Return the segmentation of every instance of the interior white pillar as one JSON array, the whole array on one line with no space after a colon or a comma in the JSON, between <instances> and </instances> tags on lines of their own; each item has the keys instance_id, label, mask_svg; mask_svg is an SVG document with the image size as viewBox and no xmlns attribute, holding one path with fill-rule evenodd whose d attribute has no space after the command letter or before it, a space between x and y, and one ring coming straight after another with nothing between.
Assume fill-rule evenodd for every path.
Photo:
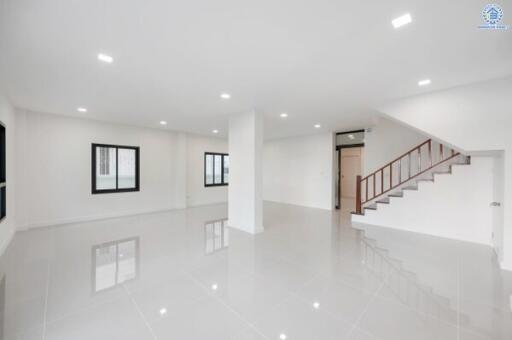
<instances>
[{"instance_id":1,"label":"interior white pillar","mask_svg":"<svg viewBox=\"0 0 512 340\"><path fill-rule=\"evenodd\" d=\"M262 210L262 187L263 183L262 176L263 119L261 114L254 112L244 114L234 115L229 119L229 141L230 173L228 193L228 226L235 228L254 234L263 231Z\"/></svg>"}]
</instances>

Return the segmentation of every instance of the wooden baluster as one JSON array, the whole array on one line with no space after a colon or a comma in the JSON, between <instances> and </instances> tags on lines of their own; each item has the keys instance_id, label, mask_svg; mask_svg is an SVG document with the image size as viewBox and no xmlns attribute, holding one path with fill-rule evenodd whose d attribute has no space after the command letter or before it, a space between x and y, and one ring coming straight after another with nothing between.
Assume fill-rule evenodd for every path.
<instances>
[{"instance_id":1,"label":"wooden baluster","mask_svg":"<svg viewBox=\"0 0 512 340\"><path fill-rule=\"evenodd\" d=\"M359 174L356 179L356 212L357 214L361 214L361 210L362 205L361 198L361 177Z\"/></svg>"},{"instance_id":2,"label":"wooden baluster","mask_svg":"<svg viewBox=\"0 0 512 340\"><path fill-rule=\"evenodd\" d=\"M408 153L408 179L412 178L411 177L411 153Z\"/></svg>"},{"instance_id":3,"label":"wooden baluster","mask_svg":"<svg viewBox=\"0 0 512 340\"><path fill-rule=\"evenodd\" d=\"M443 144L440 144L440 158L441 156L440 160L443 160L444 158L444 151Z\"/></svg>"},{"instance_id":4,"label":"wooden baluster","mask_svg":"<svg viewBox=\"0 0 512 340\"><path fill-rule=\"evenodd\" d=\"M402 174L401 163L401 159L399 159L398 161L399 179L398 184L399 186L402 182Z\"/></svg>"},{"instance_id":5,"label":"wooden baluster","mask_svg":"<svg viewBox=\"0 0 512 340\"><path fill-rule=\"evenodd\" d=\"M381 195L384 191L384 169L381 169Z\"/></svg>"},{"instance_id":6,"label":"wooden baluster","mask_svg":"<svg viewBox=\"0 0 512 340\"><path fill-rule=\"evenodd\" d=\"M365 202L369 201L368 200L368 176L365 181L366 198Z\"/></svg>"},{"instance_id":7,"label":"wooden baluster","mask_svg":"<svg viewBox=\"0 0 512 340\"><path fill-rule=\"evenodd\" d=\"M432 142L433 141L429 140L428 145L428 150L430 162L430 166L431 168L433 164L432 155Z\"/></svg>"},{"instance_id":8,"label":"wooden baluster","mask_svg":"<svg viewBox=\"0 0 512 340\"><path fill-rule=\"evenodd\" d=\"M373 175L373 197L377 196L376 195L376 177L374 173Z\"/></svg>"},{"instance_id":9,"label":"wooden baluster","mask_svg":"<svg viewBox=\"0 0 512 340\"><path fill-rule=\"evenodd\" d=\"M390 166L390 179L389 188L391 189L393 185L392 186L393 180L393 176L392 178L393 170L392 172L393 167L393 163L391 163Z\"/></svg>"},{"instance_id":10,"label":"wooden baluster","mask_svg":"<svg viewBox=\"0 0 512 340\"><path fill-rule=\"evenodd\" d=\"M422 166L421 165L421 147L419 147L418 150L418 173L422 172L421 171Z\"/></svg>"}]
</instances>

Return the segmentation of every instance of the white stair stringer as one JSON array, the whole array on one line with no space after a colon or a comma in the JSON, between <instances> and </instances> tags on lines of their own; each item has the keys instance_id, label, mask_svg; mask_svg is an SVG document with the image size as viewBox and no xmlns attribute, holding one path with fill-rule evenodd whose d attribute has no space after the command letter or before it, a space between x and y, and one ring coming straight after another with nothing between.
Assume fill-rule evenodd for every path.
<instances>
[{"instance_id":1,"label":"white stair stringer","mask_svg":"<svg viewBox=\"0 0 512 340\"><path fill-rule=\"evenodd\" d=\"M406 183L401 187L391 193L380 197L364 207L364 215L352 214L353 227L364 229L365 225L372 225L410 231L419 233L488 245L492 244L492 211L489 205L493 198L492 157L471 157L471 164L464 164L458 156L457 162L438 166L427 173Z\"/></svg>"}]
</instances>

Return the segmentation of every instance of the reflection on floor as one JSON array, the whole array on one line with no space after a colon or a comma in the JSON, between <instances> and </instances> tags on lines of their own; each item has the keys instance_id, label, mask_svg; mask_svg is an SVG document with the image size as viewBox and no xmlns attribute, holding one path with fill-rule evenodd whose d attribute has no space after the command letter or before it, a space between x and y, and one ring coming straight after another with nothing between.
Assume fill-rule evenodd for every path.
<instances>
[{"instance_id":1,"label":"reflection on floor","mask_svg":"<svg viewBox=\"0 0 512 340\"><path fill-rule=\"evenodd\" d=\"M456 340L512 339L512 317L510 302L512 279L510 273L498 271L492 251L487 247L386 229L369 228L364 232L350 228L349 213L330 212L274 203L265 203L265 233L254 236L226 227L226 206L220 205L42 229L19 233L0 261L0 301L1 339L67 339L121 339L125 340L164 339L312 339Z\"/></svg>"}]
</instances>

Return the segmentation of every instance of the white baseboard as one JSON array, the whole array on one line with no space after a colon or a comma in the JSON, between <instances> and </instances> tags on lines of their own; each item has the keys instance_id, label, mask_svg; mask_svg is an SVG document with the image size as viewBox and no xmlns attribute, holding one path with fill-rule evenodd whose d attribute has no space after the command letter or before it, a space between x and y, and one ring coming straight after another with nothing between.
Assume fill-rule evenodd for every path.
<instances>
[{"instance_id":1,"label":"white baseboard","mask_svg":"<svg viewBox=\"0 0 512 340\"><path fill-rule=\"evenodd\" d=\"M14 237L15 231L16 230L12 229L5 239L1 240L0 247L0 256L3 255L9 245Z\"/></svg>"},{"instance_id":2,"label":"white baseboard","mask_svg":"<svg viewBox=\"0 0 512 340\"><path fill-rule=\"evenodd\" d=\"M511 271L512 273L512 264L506 263L503 261L501 261L500 264L501 269L507 271Z\"/></svg>"},{"instance_id":3,"label":"white baseboard","mask_svg":"<svg viewBox=\"0 0 512 340\"><path fill-rule=\"evenodd\" d=\"M109 214L105 214L85 216L64 219L43 221L31 223L22 226L17 229L18 231L22 231L31 229L63 225L80 223L100 220L116 218L138 215L148 214L155 213L186 209L181 207L168 207L170 208L148 209L135 211L131 211Z\"/></svg>"}]
</instances>

